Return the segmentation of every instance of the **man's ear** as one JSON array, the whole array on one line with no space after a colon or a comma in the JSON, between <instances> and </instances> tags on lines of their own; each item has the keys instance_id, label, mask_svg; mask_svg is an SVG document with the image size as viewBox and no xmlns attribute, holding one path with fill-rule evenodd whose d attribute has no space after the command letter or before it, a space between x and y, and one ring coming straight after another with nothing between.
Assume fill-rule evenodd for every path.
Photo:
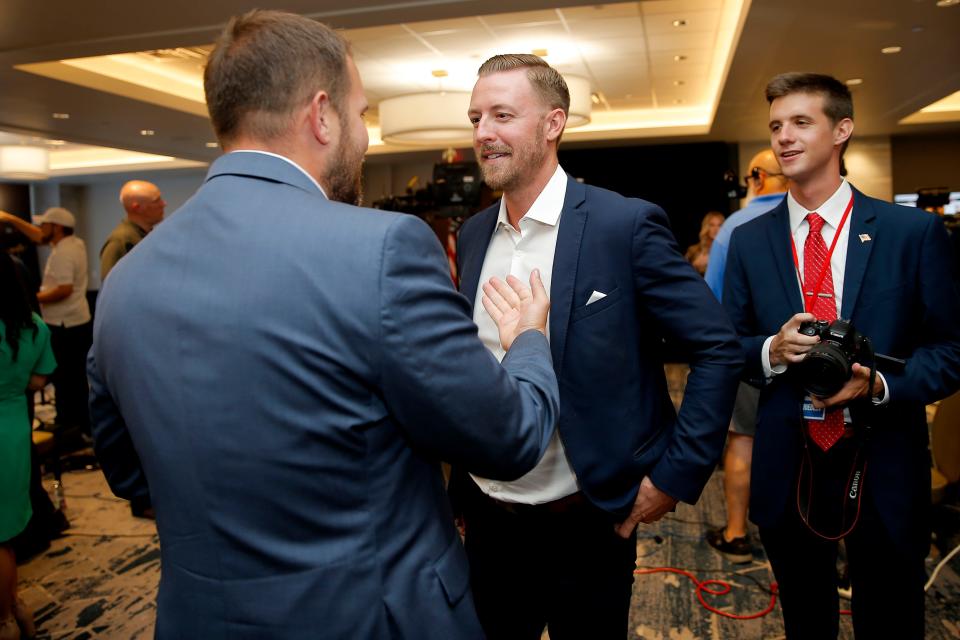
<instances>
[{"instance_id":1,"label":"man's ear","mask_svg":"<svg viewBox=\"0 0 960 640\"><path fill-rule=\"evenodd\" d=\"M549 112L544 121L545 131L547 141L554 141L559 138L563 131L567 120L567 116L562 109L556 108Z\"/></svg>"},{"instance_id":2,"label":"man's ear","mask_svg":"<svg viewBox=\"0 0 960 640\"><path fill-rule=\"evenodd\" d=\"M849 140L852 135L854 128L854 123L852 119L848 118L844 118L834 126L834 145L840 145Z\"/></svg>"},{"instance_id":3,"label":"man's ear","mask_svg":"<svg viewBox=\"0 0 960 640\"><path fill-rule=\"evenodd\" d=\"M326 145L331 143L333 117L334 119L334 111L329 96L326 91L321 90L314 94L309 105L309 122L312 134L320 144Z\"/></svg>"}]
</instances>

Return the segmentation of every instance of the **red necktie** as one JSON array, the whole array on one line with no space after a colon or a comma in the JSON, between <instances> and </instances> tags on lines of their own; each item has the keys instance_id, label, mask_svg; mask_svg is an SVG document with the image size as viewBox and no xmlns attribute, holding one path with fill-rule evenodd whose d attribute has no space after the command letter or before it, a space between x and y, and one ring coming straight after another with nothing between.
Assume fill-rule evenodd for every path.
<instances>
[{"instance_id":1,"label":"red necktie","mask_svg":"<svg viewBox=\"0 0 960 640\"><path fill-rule=\"evenodd\" d=\"M820 232L825 222L817 213L810 213L807 217L809 232L804 244L804 275L803 280L806 290L804 294L805 299L812 295L816 297L807 305L807 309L819 320L835 320L837 315L831 266L827 259L828 249ZM844 432L843 409L831 409L826 412L824 420L807 420L807 424L812 440L825 452L840 439ZM811 290L820 283L819 291Z\"/></svg>"}]
</instances>

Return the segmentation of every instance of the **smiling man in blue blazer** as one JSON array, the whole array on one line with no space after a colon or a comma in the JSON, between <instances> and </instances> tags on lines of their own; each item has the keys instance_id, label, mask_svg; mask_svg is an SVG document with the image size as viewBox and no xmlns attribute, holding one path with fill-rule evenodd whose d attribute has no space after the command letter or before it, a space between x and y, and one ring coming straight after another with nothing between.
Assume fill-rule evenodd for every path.
<instances>
[{"instance_id":1,"label":"smiling man in blue blazer","mask_svg":"<svg viewBox=\"0 0 960 640\"><path fill-rule=\"evenodd\" d=\"M479 640L483 635L470 597L467 563L444 489L440 459L506 480L531 470L549 443L557 413L558 393L545 331L548 302L542 289L520 318L506 314L506 335L518 333L501 367L479 341L464 298L453 289L444 255L429 227L415 217L357 207L361 163L367 144L364 89L343 37L305 16L253 11L231 21L212 53L205 71L206 103L226 154L214 162L199 192L114 267L101 294L89 366L96 451L113 491L127 498L150 492L156 511L163 567L157 602L156 638L220 640L359 639L403 638Z\"/></svg>"},{"instance_id":2,"label":"smiling man in blue blazer","mask_svg":"<svg viewBox=\"0 0 960 640\"><path fill-rule=\"evenodd\" d=\"M947 234L936 216L869 198L852 187L840 174L841 157L854 130L851 91L835 78L817 74L791 73L778 76L767 85L771 142L783 172L791 181L788 196L778 207L733 231L722 300L741 337L746 357L745 377L762 387L753 457L750 516L756 523L779 585L787 639L836 638L838 631L837 538L844 536L852 590L853 627L857 638L921 639L924 635L924 558L929 548L930 461L924 406L960 388L960 302ZM906 360L905 369L878 367L874 379L868 366L853 364L851 378L833 396L804 400L809 382L799 367L819 338L798 332L802 321L846 318L871 341L875 352ZM848 518L821 518L830 512Z\"/></svg>"},{"instance_id":3,"label":"smiling man in blue blazer","mask_svg":"<svg viewBox=\"0 0 960 640\"><path fill-rule=\"evenodd\" d=\"M473 312L483 342L500 358L495 326L478 301L478 283L494 275L523 277L536 267L551 292L549 340L561 391L559 432L535 470L509 484L478 475L463 478L459 488L478 614L489 638L539 638L546 624L552 638L625 638L636 553L636 525L656 521L681 501L696 502L721 453L742 360L733 329L705 284L680 254L664 212L656 205L578 183L563 172L556 153L569 108L569 94L563 78L536 55L504 55L491 58L481 66L468 113L474 127L474 146L486 183L504 193L501 202L469 219L461 231L459 249L461 290L474 305ZM679 416L671 403L663 370L663 339L668 339L689 355L691 370Z\"/></svg>"}]
</instances>

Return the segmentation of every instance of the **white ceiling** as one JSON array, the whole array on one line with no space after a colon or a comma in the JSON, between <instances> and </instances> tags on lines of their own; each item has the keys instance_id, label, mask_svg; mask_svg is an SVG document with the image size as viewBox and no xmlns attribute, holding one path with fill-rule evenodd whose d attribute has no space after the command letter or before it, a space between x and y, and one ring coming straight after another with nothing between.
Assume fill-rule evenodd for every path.
<instances>
[{"instance_id":1,"label":"white ceiling","mask_svg":"<svg viewBox=\"0 0 960 640\"><path fill-rule=\"evenodd\" d=\"M717 38L723 34L722 13L731 0L649 0L611 5L581 6L570 0L513 0L510 14L488 14L491 4L473 0L417 0L385 3L380 0L264 1L256 6L292 9L348 30L371 103L392 95L437 89L441 84L426 72L441 67L451 73L441 88L470 88L478 65L490 52L547 47L549 61L563 72L587 77L603 99L594 116L626 110L683 108L710 101L705 92L716 75ZM902 118L960 89L960 7L937 8L934 0L753 0L731 62L721 68L713 122L690 140L756 140L765 137L766 107L761 90L769 77L786 70L809 70L865 79L855 89L858 134L958 130L957 123L897 124ZM252 8L234 0L210 0L200 3L177 0L139 6L112 0L94 3L48 0L41 11L29 0L4 0L0 5L0 130L207 161L218 153L204 144L212 139L208 121L203 116L15 70L14 66L78 57L209 45L228 16ZM904 48L900 54L884 57L878 49L896 43ZM53 112L70 112L69 120L53 120ZM603 144L616 143L624 134L615 132ZM675 139L667 129L652 140ZM145 127L156 132L152 137L139 135ZM672 26L678 18L687 21L684 27Z\"/></svg>"}]
</instances>

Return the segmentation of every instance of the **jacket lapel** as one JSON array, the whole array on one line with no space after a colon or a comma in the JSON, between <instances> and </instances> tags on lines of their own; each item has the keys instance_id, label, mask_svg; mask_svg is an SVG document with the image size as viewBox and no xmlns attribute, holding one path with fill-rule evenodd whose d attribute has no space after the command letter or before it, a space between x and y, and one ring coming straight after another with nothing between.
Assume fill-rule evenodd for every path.
<instances>
[{"instance_id":1,"label":"jacket lapel","mask_svg":"<svg viewBox=\"0 0 960 640\"><path fill-rule=\"evenodd\" d=\"M567 188L559 226L553 265L550 296L551 304L549 324L550 330L550 341L555 371L559 378L562 368L566 334L572 309L574 289L580 253L581 240L588 213L585 201L585 187L568 176Z\"/></svg>"},{"instance_id":2,"label":"jacket lapel","mask_svg":"<svg viewBox=\"0 0 960 640\"><path fill-rule=\"evenodd\" d=\"M777 272L781 281L781 289L786 297L785 301L792 313L801 313L804 309L803 302L797 279L796 267L793 260L792 238L787 200L785 197L779 205L768 214L773 218L773 224L767 226L769 245L773 253L773 257Z\"/></svg>"},{"instance_id":3,"label":"jacket lapel","mask_svg":"<svg viewBox=\"0 0 960 640\"><path fill-rule=\"evenodd\" d=\"M479 279L490 240L492 236L499 212L499 202L475 215L472 224L478 227L472 230L475 241L461 244L458 249L460 257L460 280L459 287L462 294L467 298L472 313L479 284Z\"/></svg>"},{"instance_id":4,"label":"jacket lapel","mask_svg":"<svg viewBox=\"0 0 960 640\"><path fill-rule=\"evenodd\" d=\"M845 268L842 307L840 317L850 319L852 315L861 287L869 258L876 239L876 216L873 206L865 196L854 188L854 206L852 210ZM868 238L864 242L861 238Z\"/></svg>"}]
</instances>

